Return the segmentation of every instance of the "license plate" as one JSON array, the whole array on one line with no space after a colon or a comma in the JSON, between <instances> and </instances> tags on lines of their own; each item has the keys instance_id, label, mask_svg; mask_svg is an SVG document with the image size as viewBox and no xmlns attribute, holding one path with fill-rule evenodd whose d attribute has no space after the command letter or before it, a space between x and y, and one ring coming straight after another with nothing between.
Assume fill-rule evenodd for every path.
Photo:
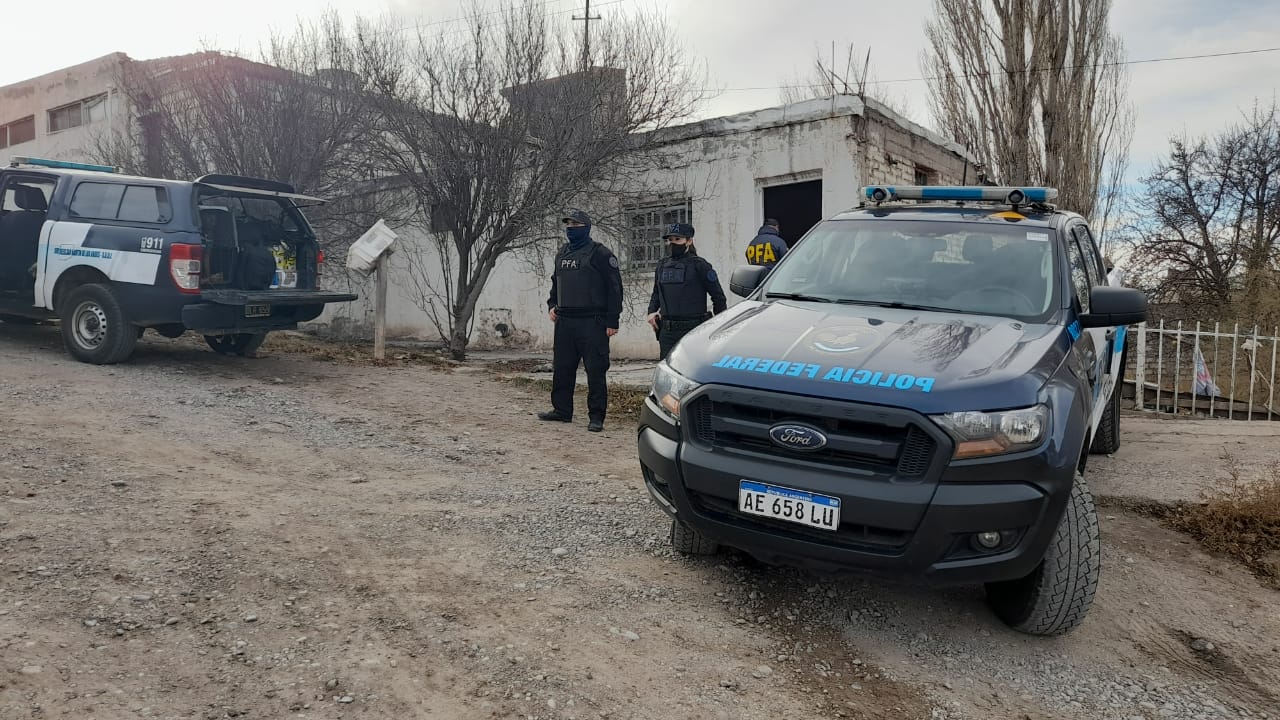
<instances>
[{"instance_id":1,"label":"license plate","mask_svg":"<svg viewBox=\"0 0 1280 720\"><path fill-rule=\"evenodd\" d=\"M269 317L271 314L271 305L259 304L261 305L245 305L244 316L249 318L258 317Z\"/></svg>"},{"instance_id":2,"label":"license plate","mask_svg":"<svg viewBox=\"0 0 1280 720\"><path fill-rule=\"evenodd\" d=\"M792 522L811 527L833 531L839 528L840 500L836 498L752 481L741 480L738 509L744 513Z\"/></svg>"}]
</instances>

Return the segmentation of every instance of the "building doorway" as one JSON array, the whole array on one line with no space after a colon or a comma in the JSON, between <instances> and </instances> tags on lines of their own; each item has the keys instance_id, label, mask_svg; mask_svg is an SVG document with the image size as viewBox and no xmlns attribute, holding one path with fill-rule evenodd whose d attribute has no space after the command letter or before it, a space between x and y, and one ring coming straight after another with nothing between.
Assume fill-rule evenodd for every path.
<instances>
[{"instance_id":1,"label":"building doorway","mask_svg":"<svg viewBox=\"0 0 1280 720\"><path fill-rule=\"evenodd\" d=\"M799 240L808 230L822 219L822 179L809 181L763 187L763 217L778 219L780 226L780 234L789 247Z\"/></svg>"}]
</instances>

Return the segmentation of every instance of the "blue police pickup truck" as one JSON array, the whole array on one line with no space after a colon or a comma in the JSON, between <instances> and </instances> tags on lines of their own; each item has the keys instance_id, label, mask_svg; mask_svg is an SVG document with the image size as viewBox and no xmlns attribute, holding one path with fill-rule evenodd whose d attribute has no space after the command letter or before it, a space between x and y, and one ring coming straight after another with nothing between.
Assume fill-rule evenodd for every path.
<instances>
[{"instance_id":1,"label":"blue police pickup truck","mask_svg":"<svg viewBox=\"0 0 1280 720\"><path fill-rule=\"evenodd\" d=\"M1054 207L1054 188L936 187L865 187L863 204L814 226L774 268L743 266L732 273L731 290L746 299L688 334L657 369L638 429L638 454L649 493L670 517L673 547L687 554L713 554L721 544L742 550L767 563L796 565L820 572L860 572L933 584L985 584L991 609L1009 626L1034 636L1061 634L1080 624L1092 603L1100 570L1098 520L1084 474L1090 453L1112 453L1118 446L1126 326L1145 320L1146 298L1107 267L1084 217Z\"/></svg>"},{"instance_id":2,"label":"blue police pickup truck","mask_svg":"<svg viewBox=\"0 0 1280 720\"><path fill-rule=\"evenodd\" d=\"M257 349L269 331L291 329L320 315L327 303L354 301L355 294L322 292L318 286L324 256L315 235L299 208L324 202L298 193L288 184L230 175L208 175L191 182L119 175L112 167L19 157L0 172L0 319L11 324L58 320L66 350L80 362L108 364L127 360L146 327L172 338L191 330L202 335L216 352L247 355Z\"/></svg>"}]
</instances>

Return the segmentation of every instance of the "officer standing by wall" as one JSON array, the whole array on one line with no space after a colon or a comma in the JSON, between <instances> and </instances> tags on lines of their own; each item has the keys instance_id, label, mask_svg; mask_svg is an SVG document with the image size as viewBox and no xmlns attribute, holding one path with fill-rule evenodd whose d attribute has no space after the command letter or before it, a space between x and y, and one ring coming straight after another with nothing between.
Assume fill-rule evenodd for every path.
<instances>
[{"instance_id":1,"label":"officer standing by wall","mask_svg":"<svg viewBox=\"0 0 1280 720\"><path fill-rule=\"evenodd\" d=\"M757 235L749 244L746 249L746 257L749 264L754 265L773 266L784 256L788 249L787 245L780 235L780 228L779 223L776 219L770 218L765 220L764 224L758 231Z\"/></svg>"},{"instance_id":2,"label":"officer standing by wall","mask_svg":"<svg viewBox=\"0 0 1280 720\"><path fill-rule=\"evenodd\" d=\"M579 362L585 366L588 383L587 405L589 418L588 431L602 431L607 407L606 373L610 365L609 338L618 332L622 307L622 283L617 258L608 248L590 238L591 220L585 212L573 209L563 220L568 241L555 256L551 288L548 300L549 319L554 323L552 410L538 414L538 419L546 421L571 422L574 408L573 399Z\"/></svg>"},{"instance_id":3,"label":"officer standing by wall","mask_svg":"<svg viewBox=\"0 0 1280 720\"><path fill-rule=\"evenodd\" d=\"M660 359L665 359L682 337L709 317L706 310L706 298L711 297L714 315L723 312L727 306L727 301L715 271L709 261L697 255L693 245L694 227L688 224L671 224L663 238L669 242L670 255L659 262L655 272L655 281L648 309L647 322L657 331L660 349Z\"/></svg>"}]
</instances>

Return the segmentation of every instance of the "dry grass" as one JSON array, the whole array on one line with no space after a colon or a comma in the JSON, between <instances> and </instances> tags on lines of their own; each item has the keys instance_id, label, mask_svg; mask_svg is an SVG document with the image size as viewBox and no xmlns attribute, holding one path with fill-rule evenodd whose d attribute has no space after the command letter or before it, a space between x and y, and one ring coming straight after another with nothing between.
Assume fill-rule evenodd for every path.
<instances>
[{"instance_id":1,"label":"dry grass","mask_svg":"<svg viewBox=\"0 0 1280 720\"><path fill-rule=\"evenodd\" d=\"M1156 518L1166 525L1194 538L1209 551L1226 555L1239 560L1259 578L1271 586L1280 588L1280 463L1270 466L1264 476L1256 480L1245 479L1237 462L1225 456L1230 479L1224 486L1204 496L1203 502L1166 504L1120 502L1127 508Z\"/></svg>"},{"instance_id":2,"label":"dry grass","mask_svg":"<svg viewBox=\"0 0 1280 720\"><path fill-rule=\"evenodd\" d=\"M493 361L489 365L494 371L502 373L512 372L515 373L524 373L531 372L537 368L547 364L546 360L534 358L523 358L519 359L506 359Z\"/></svg>"},{"instance_id":3,"label":"dry grass","mask_svg":"<svg viewBox=\"0 0 1280 720\"><path fill-rule=\"evenodd\" d=\"M299 354L319 360L357 366L427 366L446 371L452 369L454 363L441 353L432 351L424 352L391 346L386 348L386 358L380 361L373 359L373 342L347 342L323 339L295 333L270 333L259 351Z\"/></svg>"},{"instance_id":4,"label":"dry grass","mask_svg":"<svg viewBox=\"0 0 1280 720\"><path fill-rule=\"evenodd\" d=\"M609 390L608 412L609 418L635 422L639 420L640 412L648 395L648 391L626 386L611 384ZM519 387L530 388L549 393L552 387L551 381L544 379L533 379L521 376L502 378ZM580 410L585 414L585 390L580 387L575 393L575 402Z\"/></svg>"}]
</instances>

